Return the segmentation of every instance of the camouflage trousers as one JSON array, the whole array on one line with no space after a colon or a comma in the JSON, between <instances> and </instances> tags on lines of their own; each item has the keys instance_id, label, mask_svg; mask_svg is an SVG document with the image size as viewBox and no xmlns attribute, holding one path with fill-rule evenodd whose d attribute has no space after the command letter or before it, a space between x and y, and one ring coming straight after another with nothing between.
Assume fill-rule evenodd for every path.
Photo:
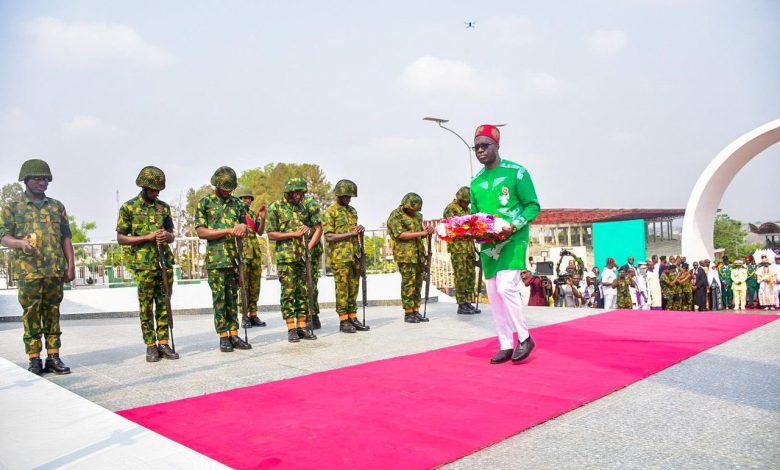
<instances>
[{"instance_id":1,"label":"camouflage trousers","mask_svg":"<svg viewBox=\"0 0 780 470\"><path fill-rule=\"evenodd\" d=\"M247 293L248 311L255 313L258 311L258 305L262 276L262 264L260 258L251 258L245 260L245 280Z\"/></svg>"},{"instance_id":2,"label":"camouflage trousers","mask_svg":"<svg viewBox=\"0 0 780 470\"><path fill-rule=\"evenodd\" d=\"M336 312L341 315L357 312L357 299L360 277L358 264L353 261L348 263L343 263L333 264L331 267L333 274L335 284L336 300Z\"/></svg>"},{"instance_id":3,"label":"camouflage trousers","mask_svg":"<svg viewBox=\"0 0 780 470\"><path fill-rule=\"evenodd\" d=\"M319 291L318 290L318 282L320 274L320 269L322 261L322 253L317 254L312 254L311 266L312 268L313 292L312 296L313 302L313 311L315 315L320 313L318 298ZM305 283L305 277L304 280Z\"/></svg>"},{"instance_id":4,"label":"camouflage trousers","mask_svg":"<svg viewBox=\"0 0 780 470\"><path fill-rule=\"evenodd\" d=\"M632 309L633 305L631 296L629 291L623 292L618 288L617 299L617 308L622 309Z\"/></svg>"},{"instance_id":5,"label":"camouflage trousers","mask_svg":"<svg viewBox=\"0 0 780 470\"><path fill-rule=\"evenodd\" d=\"M161 340L169 340L169 314L165 300L165 291L163 287L162 273L158 268L149 270L138 270L134 272L134 277L138 287L139 314L143 339L146 345L152 345ZM168 287L172 293L173 270L168 268Z\"/></svg>"},{"instance_id":6,"label":"camouflage trousers","mask_svg":"<svg viewBox=\"0 0 780 470\"><path fill-rule=\"evenodd\" d=\"M421 303L421 296L424 273L424 264L418 263L398 263L399 271L401 275L401 291L402 305L405 310L418 309Z\"/></svg>"},{"instance_id":7,"label":"camouflage trousers","mask_svg":"<svg viewBox=\"0 0 780 470\"><path fill-rule=\"evenodd\" d=\"M306 271L304 262L294 262L292 263L278 263L277 269L281 288L281 296L280 300L282 315L285 319L308 315L308 304L306 286Z\"/></svg>"},{"instance_id":8,"label":"camouflage trousers","mask_svg":"<svg viewBox=\"0 0 780 470\"><path fill-rule=\"evenodd\" d=\"M59 309L63 296L63 282L61 277L50 277L32 280L18 279L18 300L23 310L22 320L24 329L23 338L26 354L39 354L42 349L41 336L45 338L47 350L59 349L61 345L60 313Z\"/></svg>"},{"instance_id":9,"label":"camouflage trousers","mask_svg":"<svg viewBox=\"0 0 780 470\"><path fill-rule=\"evenodd\" d=\"M236 268L222 268L208 270L208 282L212 292L215 328L218 333L223 333L231 331L237 331L239 327L238 318L238 272Z\"/></svg>"},{"instance_id":10,"label":"camouflage trousers","mask_svg":"<svg viewBox=\"0 0 780 470\"><path fill-rule=\"evenodd\" d=\"M475 282L475 274L474 255L471 253L453 253L450 255L453 269L456 300L458 304L474 302Z\"/></svg>"}]
</instances>

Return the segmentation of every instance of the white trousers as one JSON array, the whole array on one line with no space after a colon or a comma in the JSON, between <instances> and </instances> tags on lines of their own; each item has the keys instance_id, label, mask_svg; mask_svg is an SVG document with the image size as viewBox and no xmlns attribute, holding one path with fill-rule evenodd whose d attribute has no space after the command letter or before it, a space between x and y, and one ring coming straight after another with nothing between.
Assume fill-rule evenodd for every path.
<instances>
[{"instance_id":1,"label":"white trousers","mask_svg":"<svg viewBox=\"0 0 780 470\"><path fill-rule=\"evenodd\" d=\"M487 280L487 292L497 330L501 350L514 349L514 343L513 333L517 331L519 341L524 341L530 336L523 311L523 302L520 290L520 270L503 270L498 272L496 276Z\"/></svg>"},{"instance_id":2,"label":"white trousers","mask_svg":"<svg viewBox=\"0 0 780 470\"><path fill-rule=\"evenodd\" d=\"M616 303L617 297L616 293L606 292L604 294L604 308L607 309L615 309L616 307Z\"/></svg>"}]
</instances>

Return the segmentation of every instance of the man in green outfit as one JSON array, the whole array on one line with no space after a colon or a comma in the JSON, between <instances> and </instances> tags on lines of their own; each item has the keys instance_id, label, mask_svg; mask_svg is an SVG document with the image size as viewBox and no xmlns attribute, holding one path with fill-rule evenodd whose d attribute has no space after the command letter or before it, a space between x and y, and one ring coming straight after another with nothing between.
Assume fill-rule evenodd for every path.
<instances>
[{"instance_id":1,"label":"man in green outfit","mask_svg":"<svg viewBox=\"0 0 780 470\"><path fill-rule=\"evenodd\" d=\"M323 229L328 246L328 264L333 274L336 292L336 311L339 316L340 324L339 330L344 333L354 333L358 331L367 331L371 329L357 319L357 298L360 275L360 250L358 238L364 233L364 226L357 224L358 216L356 210L350 204L352 197L357 197L357 187L355 183L349 180L341 180L335 184L334 192L336 199L325 211L323 217Z\"/></svg>"},{"instance_id":2,"label":"man in green outfit","mask_svg":"<svg viewBox=\"0 0 780 470\"><path fill-rule=\"evenodd\" d=\"M215 328L220 337L220 352L232 352L236 349L251 349L251 345L238 336L238 290L239 286L236 245L233 237L245 238L248 226L244 223L244 216L247 210L243 202L231 194L237 187L237 176L232 168L224 166L217 169L210 180L215 192L200 199L195 213L196 231L199 238L207 240L206 268L208 272L208 280L212 293Z\"/></svg>"},{"instance_id":3,"label":"man in green outfit","mask_svg":"<svg viewBox=\"0 0 780 470\"><path fill-rule=\"evenodd\" d=\"M53 178L48 164L44 160L32 159L22 163L18 180L24 182L26 189L19 199L3 207L0 213L0 241L3 246L13 249L15 258L15 274L18 284L18 299L23 311L22 319L24 331L23 341L29 360L29 371L40 376L44 371L68 375L71 371L61 360L59 354L61 343L60 314L59 309L63 296L63 282L71 282L75 277L74 254L68 217L63 203L44 195ZM47 357L44 365L41 360L42 336L45 342Z\"/></svg>"},{"instance_id":4,"label":"man in green outfit","mask_svg":"<svg viewBox=\"0 0 780 470\"><path fill-rule=\"evenodd\" d=\"M500 239L492 243L483 243L480 248L480 254L487 285L487 290L497 330L501 350L489 361L495 365L510 360L517 364L529 356L535 344L529 333L523 311L523 303L520 293L521 271L525 269L526 253L529 237L529 223L541 212L533 182L527 170L519 164L503 159L499 156L500 131L495 125L481 125L475 130L474 149L477 160L485 166L471 182L471 212L492 214L510 223L500 234ZM516 330L519 343L514 347L513 334Z\"/></svg>"},{"instance_id":5,"label":"man in green outfit","mask_svg":"<svg viewBox=\"0 0 780 470\"><path fill-rule=\"evenodd\" d=\"M166 304L158 246L162 249L164 266L167 272L168 290L172 289L174 259L169 244L174 241L174 227L169 205L157 198L165 186L166 181L164 172L155 166L147 166L142 169L136 179L136 184L142 191L134 198L124 203L120 208L116 228L118 245L130 246L129 267L133 271L138 288L139 314L143 339L147 347L146 354L146 362L158 362L162 357L173 360L178 359L179 355L168 345L169 335L169 314Z\"/></svg>"},{"instance_id":6,"label":"man in green outfit","mask_svg":"<svg viewBox=\"0 0 780 470\"><path fill-rule=\"evenodd\" d=\"M393 241L393 256L401 275L401 295L405 316L404 320L408 323L417 323L430 321L427 317L420 315L419 311L424 270L426 259L426 247L422 239L434 233L433 227L423 227L421 210L423 202L421 197L415 193L407 193L403 198L400 206L391 213L386 224L388 233Z\"/></svg>"},{"instance_id":7,"label":"man in green outfit","mask_svg":"<svg viewBox=\"0 0 780 470\"><path fill-rule=\"evenodd\" d=\"M275 242L277 268L281 287L281 296L280 300L282 315L287 325L289 342L297 343L300 339L311 340L318 339L308 325L308 299L307 294L304 238L311 231L305 222L307 214L301 202L308 189L306 180L299 177L292 177L286 181L283 198L272 203L268 208L267 223L267 233L270 240Z\"/></svg>"},{"instance_id":8,"label":"man in green outfit","mask_svg":"<svg viewBox=\"0 0 780 470\"><path fill-rule=\"evenodd\" d=\"M240 185L234 192L235 196L241 199L247 209L243 222L247 224L247 235L243 242L243 255L245 267L245 287L247 291L247 297L249 314L248 321L242 323L242 327L265 327L266 323L258 318L258 305L262 274L262 249L258 237L265 231L266 205L261 205L252 217L250 209L255 197L251 190Z\"/></svg>"},{"instance_id":9,"label":"man in green outfit","mask_svg":"<svg viewBox=\"0 0 780 470\"><path fill-rule=\"evenodd\" d=\"M455 240L447 244L447 249L450 255L454 275L456 300L458 304L457 313L468 315L480 313L472 304L474 300L475 278L475 267L474 263L475 247L473 240ZM470 194L470 189L465 186L458 190L454 200L448 204L442 215L446 218L457 216L464 216L469 214Z\"/></svg>"},{"instance_id":10,"label":"man in green outfit","mask_svg":"<svg viewBox=\"0 0 780 470\"><path fill-rule=\"evenodd\" d=\"M311 264L312 282L313 290L311 294L313 315L312 320L312 328L316 330L321 328L321 322L319 316L320 312L318 298L318 284L323 253L323 246L321 239L323 233L321 219L321 209L319 203L307 192L300 203L304 210L304 223L309 227L309 231L305 237L311 256Z\"/></svg>"}]
</instances>

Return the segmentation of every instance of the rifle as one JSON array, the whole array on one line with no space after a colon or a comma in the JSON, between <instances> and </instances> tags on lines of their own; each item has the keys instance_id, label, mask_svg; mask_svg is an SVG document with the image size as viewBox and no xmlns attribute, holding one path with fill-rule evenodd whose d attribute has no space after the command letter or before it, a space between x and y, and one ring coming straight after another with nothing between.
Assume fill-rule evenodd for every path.
<instances>
[{"instance_id":1,"label":"rifle","mask_svg":"<svg viewBox=\"0 0 780 470\"><path fill-rule=\"evenodd\" d=\"M157 245L158 253L158 264L161 270L165 301L165 305L168 312L169 326L169 333L171 344L171 348L175 353L175 344L173 332L174 327L173 314L171 303L171 293L169 285L169 280L167 270L167 266L165 265L164 256L162 245L158 243Z\"/></svg>"},{"instance_id":2,"label":"rifle","mask_svg":"<svg viewBox=\"0 0 780 470\"><path fill-rule=\"evenodd\" d=\"M248 343L248 325L249 321L248 316L248 294L246 289L245 274L245 267L243 255L243 240L239 237L234 237L237 254L235 259L238 269L239 286L241 291L241 302L242 322L245 334L244 340Z\"/></svg>"},{"instance_id":3,"label":"rifle","mask_svg":"<svg viewBox=\"0 0 780 470\"><path fill-rule=\"evenodd\" d=\"M362 308L363 320L362 322L365 326L365 317L367 302L367 284L366 259L364 233L362 231L359 235L358 239L360 250L360 272L361 280L362 302Z\"/></svg>"},{"instance_id":4,"label":"rifle","mask_svg":"<svg viewBox=\"0 0 780 470\"><path fill-rule=\"evenodd\" d=\"M430 287L430 272L431 268L432 248L432 233L427 236L427 249L426 262L424 270L425 290L424 309L423 314L423 318L426 318L427 310L427 306Z\"/></svg>"},{"instance_id":5,"label":"rifle","mask_svg":"<svg viewBox=\"0 0 780 470\"><path fill-rule=\"evenodd\" d=\"M476 294L475 310L479 313L479 309L478 308L481 295L482 283L483 271L483 267L480 256L479 252L475 247L475 251L477 256L477 261L479 264Z\"/></svg>"},{"instance_id":6,"label":"rifle","mask_svg":"<svg viewBox=\"0 0 780 470\"><path fill-rule=\"evenodd\" d=\"M314 291L312 272L311 254L305 235L302 238L305 250L305 262L308 306L308 313L307 324L310 331L313 331L313 317L314 313L313 309L314 301L313 295Z\"/></svg>"}]
</instances>

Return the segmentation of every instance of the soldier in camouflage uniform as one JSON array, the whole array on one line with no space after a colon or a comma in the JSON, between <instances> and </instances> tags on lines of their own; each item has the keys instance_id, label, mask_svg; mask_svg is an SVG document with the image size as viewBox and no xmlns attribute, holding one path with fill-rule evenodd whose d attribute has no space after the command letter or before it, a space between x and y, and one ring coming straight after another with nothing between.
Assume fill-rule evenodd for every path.
<instances>
[{"instance_id":1,"label":"soldier in camouflage uniform","mask_svg":"<svg viewBox=\"0 0 780 470\"><path fill-rule=\"evenodd\" d=\"M178 359L179 355L168 345L169 335L169 314L165 299L166 292L164 287L158 245L162 248L163 258L162 263L167 271L168 289L172 293L173 270L174 260L169 244L174 241L174 228L169 205L158 199L158 195L165 187L165 176L162 170L153 166L148 166L141 169L135 184L143 189L138 195L121 206L116 227L118 244L130 246L130 268L133 272L138 288L139 314L143 339L147 347L146 362L158 362L162 357L173 360Z\"/></svg>"},{"instance_id":2,"label":"soldier in camouflage uniform","mask_svg":"<svg viewBox=\"0 0 780 470\"><path fill-rule=\"evenodd\" d=\"M307 213L301 202L308 189L307 183L303 178L293 177L286 182L283 198L269 205L266 230L270 241L274 241L278 274L281 286L281 310L287 326L289 342L298 342L302 339L313 340L317 338L307 324L308 304L306 281L305 253L304 238L311 230L305 223Z\"/></svg>"},{"instance_id":3,"label":"soldier in camouflage uniform","mask_svg":"<svg viewBox=\"0 0 780 470\"><path fill-rule=\"evenodd\" d=\"M22 321L24 329L23 340L29 360L29 371L41 376L44 371L59 374L70 374L70 370L62 361L59 355L61 333L59 307L63 297L63 282L71 282L75 277L74 253L71 238L68 216L62 203L44 194L53 178L48 164L44 160L32 159L23 163L18 180L24 182L26 189L19 199L2 208L0 215L0 241L3 246L13 249L15 257L15 273L18 283L18 299L23 311ZM42 335L46 343L47 358L44 365L41 360Z\"/></svg>"},{"instance_id":4,"label":"soldier in camouflage uniform","mask_svg":"<svg viewBox=\"0 0 780 470\"><path fill-rule=\"evenodd\" d=\"M427 322L429 319L420 315L419 310L426 257L426 250L423 238L433 234L434 229L430 227L424 228L422 223L423 219L420 212L423 202L420 196L414 193L408 193L403 198L400 206L391 212L386 224L388 232L393 242L393 255L402 278L401 285L401 294L405 317L405 322L412 323Z\"/></svg>"},{"instance_id":5,"label":"soldier in camouflage uniform","mask_svg":"<svg viewBox=\"0 0 780 470\"><path fill-rule=\"evenodd\" d=\"M627 268L625 266L620 268L617 283L617 308L622 309L633 309L633 304L630 292L631 282L628 276Z\"/></svg>"},{"instance_id":6,"label":"soldier in camouflage uniform","mask_svg":"<svg viewBox=\"0 0 780 470\"><path fill-rule=\"evenodd\" d=\"M354 333L358 331L369 331L369 327L361 323L357 318L357 298L360 275L360 255L359 238L365 231L364 226L357 224L358 218L356 210L349 204L352 197L357 197L357 187L355 183L349 180L341 180L336 183L334 192L336 199L325 211L323 217L323 229L328 246L328 265L333 273L336 292L336 311L339 316L340 324L340 331L344 333Z\"/></svg>"},{"instance_id":7,"label":"soldier in camouflage uniform","mask_svg":"<svg viewBox=\"0 0 780 470\"><path fill-rule=\"evenodd\" d=\"M234 237L245 238L248 229L243 220L247 209L242 201L231 194L237 186L237 176L232 168L224 166L217 169L211 179L211 183L215 188L215 192L204 197L200 201L195 213L197 235L202 239L207 240L207 255L206 264L209 285L212 291L215 327L220 337L220 351L231 352L235 349L251 349L251 345L238 336L238 272L236 247Z\"/></svg>"},{"instance_id":8,"label":"soldier in camouflage uniform","mask_svg":"<svg viewBox=\"0 0 780 470\"><path fill-rule=\"evenodd\" d=\"M474 240L467 239L451 241L447 245L447 249L450 254L454 277L456 298L458 305L457 314L472 314L481 313L473 306L475 287L475 266L474 262L475 252ZM470 195L470 187L463 186L457 192L455 198L445 209L443 214L444 218L469 215Z\"/></svg>"},{"instance_id":9,"label":"soldier in camouflage uniform","mask_svg":"<svg viewBox=\"0 0 780 470\"><path fill-rule=\"evenodd\" d=\"M679 306L680 302L679 290L678 288L676 267L671 263L663 270L660 281L662 294L663 299L666 301L666 310L680 310Z\"/></svg>"},{"instance_id":10,"label":"soldier in camouflage uniform","mask_svg":"<svg viewBox=\"0 0 780 470\"><path fill-rule=\"evenodd\" d=\"M243 243L243 254L245 265L245 280L247 295L249 315L248 322L242 322L242 327L265 327L266 323L258 318L258 305L262 274L262 249L258 237L264 233L266 216L266 205L260 205L253 217L249 210L255 198L251 190L240 185L234 192L234 195L242 200L248 210L244 217L247 228L247 235Z\"/></svg>"},{"instance_id":11,"label":"soldier in camouflage uniform","mask_svg":"<svg viewBox=\"0 0 780 470\"><path fill-rule=\"evenodd\" d=\"M320 205L316 202L312 196L305 193L301 203L303 207L305 215L304 222L310 230L306 237L306 241L309 247L311 258L313 291L311 296L313 313L312 322L314 330L321 328L321 322L319 317L318 288L318 283L322 261L323 251L323 245L321 241L322 234L321 211Z\"/></svg>"}]
</instances>

